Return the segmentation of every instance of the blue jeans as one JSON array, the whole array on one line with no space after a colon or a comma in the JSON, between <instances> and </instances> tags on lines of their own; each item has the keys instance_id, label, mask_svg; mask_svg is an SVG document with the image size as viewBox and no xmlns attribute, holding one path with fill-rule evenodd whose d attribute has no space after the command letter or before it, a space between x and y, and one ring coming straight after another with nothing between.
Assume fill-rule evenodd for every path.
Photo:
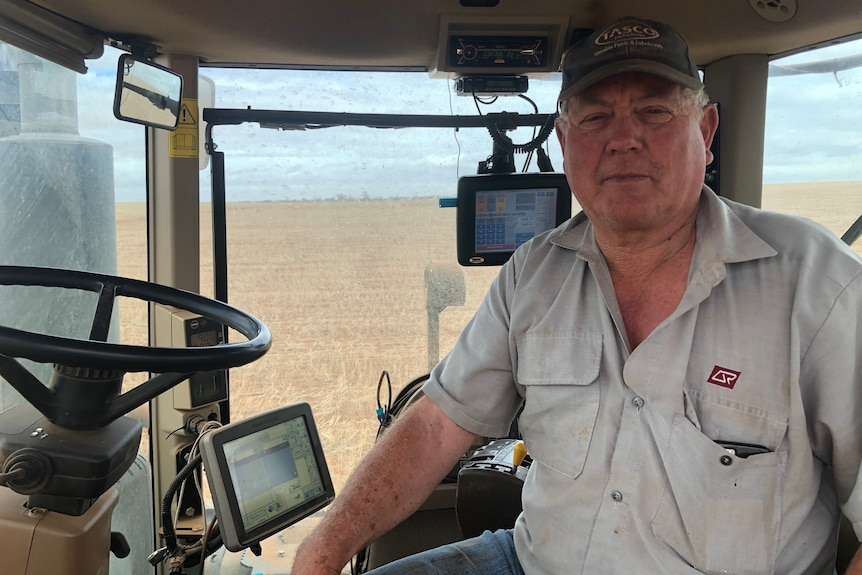
<instances>
[{"instance_id":1,"label":"blue jeans","mask_svg":"<svg viewBox=\"0 0 862 575\"><path fill-rule=\"evenodd\" d=\"M512 530L498 530L494 532L486 531L478 537L453 543L403 558L370 571L369 575L524 575L515 552Z\"/></svg>"}]
</instances>

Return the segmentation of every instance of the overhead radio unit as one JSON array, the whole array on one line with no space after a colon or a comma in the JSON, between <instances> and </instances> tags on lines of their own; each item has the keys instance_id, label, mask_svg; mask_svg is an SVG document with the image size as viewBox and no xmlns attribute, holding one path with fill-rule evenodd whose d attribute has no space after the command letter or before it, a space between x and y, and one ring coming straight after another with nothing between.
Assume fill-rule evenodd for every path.
<instances>
[{"instance_id":1,"label":"overhead radio unit","mask_svg":"<svg viewBox=\"0 0 862 575\"><path fill-rule=\"evenodd\" d=\"M484 35L451 35L449 41L448 64L455 70L465 68L482 68L488 71L505 71L511 68L524 69L545 69L548 65L550 56L548 36L485 36Z\"/></svg>"},{"instance_id":2,"label":"overhead radio unit","mask_svg":"<svg viewBox=\"0 0 862 575\"><path fill-rule=\"evenodd\" d=\"M514 76L524 74L538 77L557 72L569 24L569 17L497 17L489 20L486 15L481 18L462 15L442 15L436 60L430 64L431 76L454 78L458 76L482 74L497 74Z\"/></svg>"}]
</instances>

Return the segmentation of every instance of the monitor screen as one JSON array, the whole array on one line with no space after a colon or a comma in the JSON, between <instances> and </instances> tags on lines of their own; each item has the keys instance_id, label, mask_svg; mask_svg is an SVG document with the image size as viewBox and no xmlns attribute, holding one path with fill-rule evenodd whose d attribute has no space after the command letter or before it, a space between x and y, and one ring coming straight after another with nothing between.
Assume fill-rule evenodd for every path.
<instances>
[{"instance_id":1,"label":"monitor screen","mask_svg":"<svg viewBox=\"0 0 862 575\"><path fill-rule=\"evenodd\" d=\"M328 505L334 497L334 491L310 408L307 403L299 403L266 412L242 421L232 423L204 435L201 440L203 461L225 547L231 551L239 551L271 535Z\"/></svg>"},{"instance_id":2,"label":"monitor screen","mask_svg":"<svg viewBox=\"0 0 862 575\"><path fill-rule=\"evenodd\" d=\"M458 261L463 266L488 265L502 265L518 247L538 234L558 226L571 216L571 193L564 174L554 173L516 173L512 174L484 174L459 178L457 205L457 227Z\"/></svg>"}]
</instances>

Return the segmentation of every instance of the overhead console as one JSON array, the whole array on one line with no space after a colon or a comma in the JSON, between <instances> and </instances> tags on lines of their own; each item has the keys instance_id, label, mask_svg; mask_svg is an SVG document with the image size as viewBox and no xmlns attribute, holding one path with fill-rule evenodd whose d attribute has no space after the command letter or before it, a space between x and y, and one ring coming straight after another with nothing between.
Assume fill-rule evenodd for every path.
<instances>
[{"instance_id":1,"label":"overhead console","mask_svg":"<svg viewBox=\"0 0 862 575\"><path fill-rule=\"evenodd\" d=\"M497 18L490 20L486 17L473 19L461 15L457 16L443 15L441 21L438 49L430 68L432 77L457 79L456 87L460 94L505 95L527 92L528 77L542 76L558 71L570 19L566 16L550 18L544 17Z\"/></svg>"}]
</instances>

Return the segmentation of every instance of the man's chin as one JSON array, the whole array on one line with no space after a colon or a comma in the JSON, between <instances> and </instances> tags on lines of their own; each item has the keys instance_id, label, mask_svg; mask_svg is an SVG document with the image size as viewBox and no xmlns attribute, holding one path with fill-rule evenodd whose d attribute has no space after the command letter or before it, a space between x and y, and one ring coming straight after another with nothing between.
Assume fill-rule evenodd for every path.
<instances>
[{"instance_id":1,"label":"man's chin","mask_svg":"<svg viewBox=\"0 0 862 575\"><path fill-rule=\"evenodd\" d=\"M603 218L611 228L619 232L629 231L634 232L643 232L661 227L667 223L660 215L655 208L655 206L645 205L639 205L632 203L628 203L624 205L618 205L607 211L603 214Z\"/></svg>"},{"instance_id":2,"label":"man's chin","mask_svg":"<svg viewBox=\"0 0 862 575\"><path fill-rule=\"evenodd\" d=\"M603 198L601 209L610 219L617 220L636 220L644 218L651 218L653 214L659 211L659 206L657 205L655 193L648 193L640 191L632 191L624 193L609 195Z\"/></svg>"}]
</instances>

